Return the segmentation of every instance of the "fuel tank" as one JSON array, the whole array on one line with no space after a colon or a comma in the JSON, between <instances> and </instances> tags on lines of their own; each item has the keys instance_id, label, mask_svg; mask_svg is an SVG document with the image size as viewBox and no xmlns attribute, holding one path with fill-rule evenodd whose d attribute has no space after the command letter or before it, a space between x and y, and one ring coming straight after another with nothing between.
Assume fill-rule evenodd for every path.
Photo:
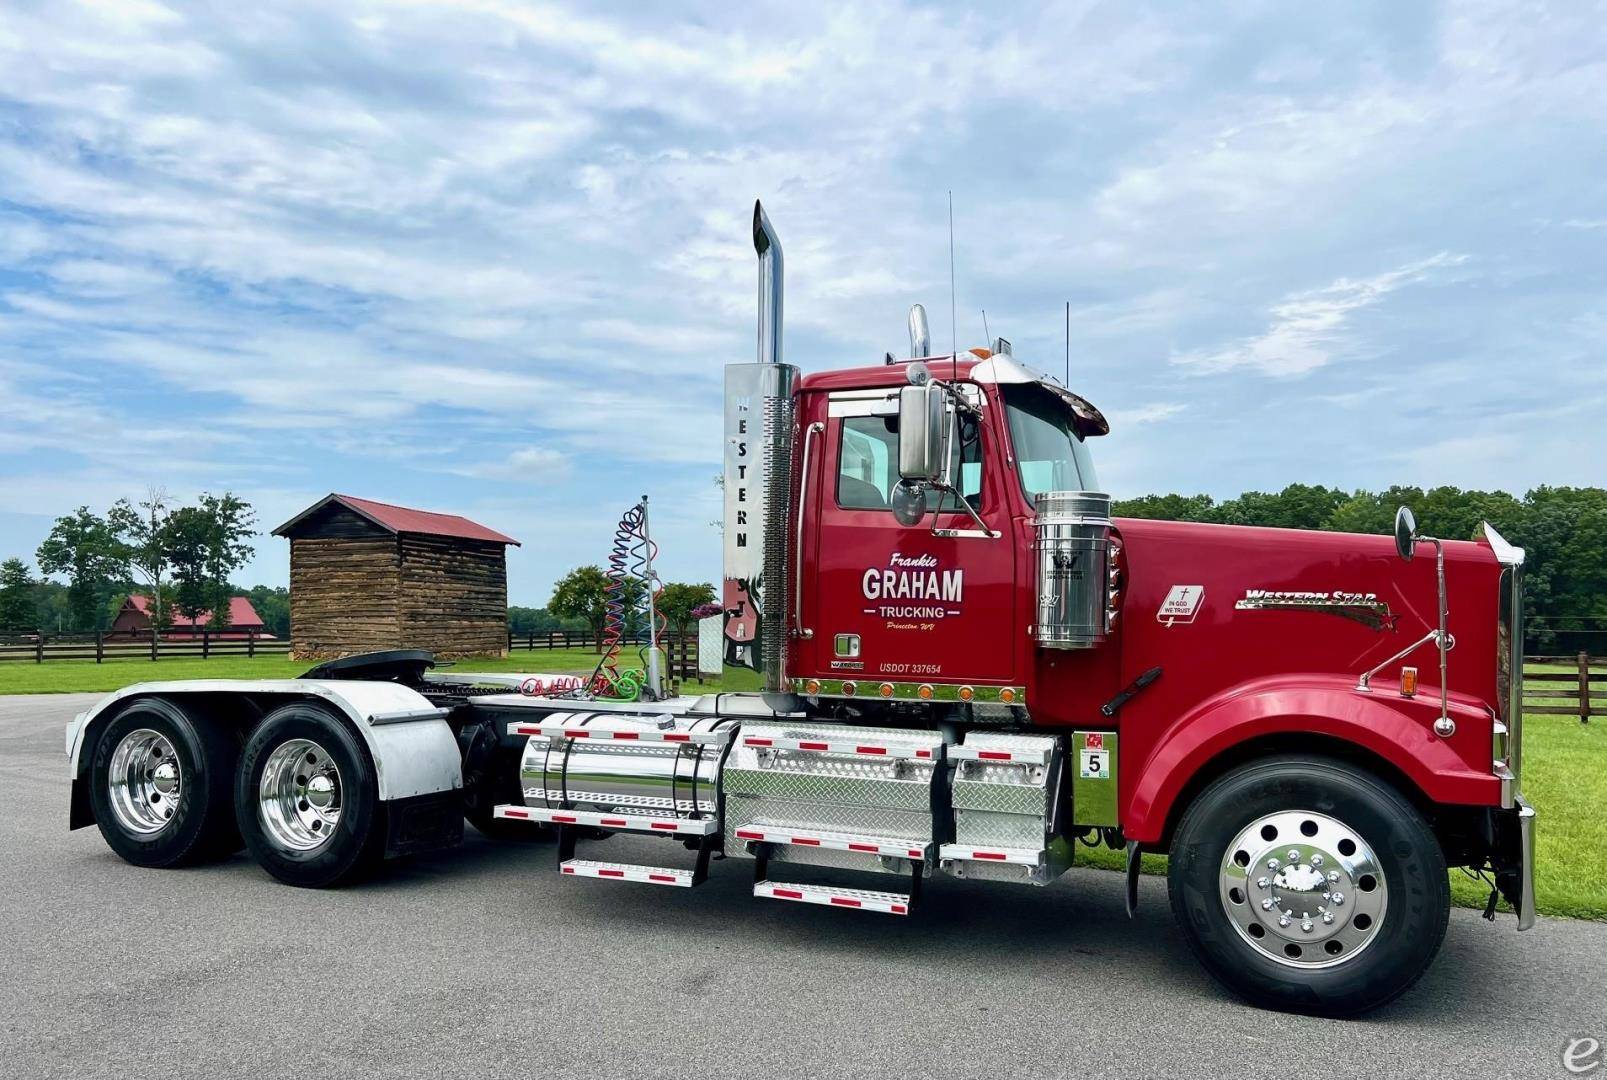
<instances>
[{"instance_id":1,"label":"fuel tank","mask_svg":"<svg viewBox=\"0 0 1607 1080\"><path fill-rule=\"evenodd\" d=\"M719 803L720 764L728 746L698 740L700 736L733 727L735 721L717 718L677 719L666 715L590 712L556 713L546 719L574 737L555 734L530 736L524 750L520 774L525 805L554 809L565 808L620 814L685 815L700 816L716 813ZM596 738L584 734L589 728L597 731ZM685 741L672 741L682 735L692 737Z\"/></svg>"}]
</instances>

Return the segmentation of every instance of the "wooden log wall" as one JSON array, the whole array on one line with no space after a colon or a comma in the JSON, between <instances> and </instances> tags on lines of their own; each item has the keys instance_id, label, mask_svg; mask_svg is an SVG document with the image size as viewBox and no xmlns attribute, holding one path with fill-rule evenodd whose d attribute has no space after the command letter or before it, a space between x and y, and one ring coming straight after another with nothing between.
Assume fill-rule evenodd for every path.
<instances>
[{"instance_id":1,"label":"wooden log wall","mask_svg":"<svg viewBox=\"0 0 1607 1080\"><path fill-rule=\"evenodd\" d=\"M329 658L363 652L398 648L401 637L399 561L397 538L389 534L371 537L293 538L291 542L291 630L293 655L308 658Z\"/></svg>"},{"instance_id":2,"label":"wooden log wall","mask_svg":"<svg viewBox=\"0 0 1607 1080\"><path fill-rule=\"evenodd\" d=\"M481 541L407 534L400 537L400 628L402 647L431 649L439 658L475 655L507 655L507 590L505 546Z\"/></svg>"}]
</instances>

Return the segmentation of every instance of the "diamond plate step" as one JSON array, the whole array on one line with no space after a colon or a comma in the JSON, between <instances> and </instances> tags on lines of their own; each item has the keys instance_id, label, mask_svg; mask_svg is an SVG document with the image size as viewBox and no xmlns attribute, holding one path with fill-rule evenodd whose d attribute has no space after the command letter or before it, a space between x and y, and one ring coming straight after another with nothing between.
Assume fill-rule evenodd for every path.
<instances>
[{"instance_id":1,"label":"diamond plate step","mask_svg":"<svg viewBox=\"0 0 1607 1080\"><path fill-rule=\"evenodd\" d=\"M559 864L560 872L567 875L683 887L690 887L696 884L693 871L680 869L575 859L568 859Z\"/></svg>"},{"instance_id":2,"label":"diamond plate step","mask_svg":"<svg viewBox=\"0 0 1607 1080\"><path fill-rule=\"evenodd\" d=\"M754 897L767 898L900 915L908 915L912 898L907 894L763 880L754 885Z\"/></svg>"},{"instance_id":3,"label":"diamond plate step","mask_svg":"<svg viewBox=\"0 0 1607 1080\"><path fill-rule=\"evenodd\" d=\"M971 860L1035 866L1042 864L1046 858L1044 850L1037 848L975 847L949 843L939 846L939 858L945 860Z\"/></svg>"},{"instance_id":4,"label":"diamond plate step","mask_svg":"<svg viewBox=\"0 0 1607 1080\"><path fill-rule=\"evenodd\" d=\"M777 844L816 847L918 860L925 860L930 850L930 843L924 841L859 835L850 833L756 822L736 828L733 833L738 839Z\"/></svg>"}]
</instances>

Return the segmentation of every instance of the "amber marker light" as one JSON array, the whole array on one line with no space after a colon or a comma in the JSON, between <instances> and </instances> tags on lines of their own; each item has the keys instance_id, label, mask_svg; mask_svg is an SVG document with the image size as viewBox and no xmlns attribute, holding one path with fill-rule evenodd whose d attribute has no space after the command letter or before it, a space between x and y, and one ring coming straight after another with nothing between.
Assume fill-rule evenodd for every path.
<instances>
[{"instance_id":1,"label":"amber marker light","mask_svg":"<svg viewBox=\"0 0 1607 1080\"><path fill-rule=\"evenodd\" d=\"M1000 701L1007 704L1012 703L1016 700L1016 693L1013 688L1005 687L1000 692Z\"/></svg>"},{"instance_id":2,"label":"amber marker light","mask_svg":"<svg viewBox=\"0 0 1607 1080\"><path fill-rule=\"evenodd\" d=\"M878 691L881 697L887 698L893 696L895 687L889 682L885 682L879 685Z\"/></svg>"},{"instance_id":3,"label":"amber marker light","mask_svg":"<svg viewBox=\"0 0 1607 1080\"><path fill-rule=\"evenodd\" d=\"M818 694L821 688L821 682L817 679L808 679L805 684L806 692L811 695Z\"/></svg>"},{"instance_id":4,"label":"amber marker light","mask_svg":"<svg viewBox=\"0 0 1607 1080\"><path fill-rule=\"evenodd\" d=\"M958 691L958 696L960 700L968 702L974 699L975 693L974 688L970 686L961 686Z\"/></svg>"},{"instance_id":5,"label":"amber marker light","mask_svg":"<svg viewBox=\"0 0 1607 1080\"><path fill-rule=\"evenodd\" d=\"M857 687L855 683L851 681L845 681L842 686L842 693L846 696L854 696L857 691Z\"/></svg>"},{"instance_id":6,"label":"amber marker light","mask_svg":"<svg viewBox=\"0 0 1607 1080\"><path fill-rule=\"evenodd\" d=\"M1410 666L1401 668L1400 691L1403 697L1411 698L1415 696L1418 686L1418 668Z\"/></svg>"},{"instance_id":7,"label":"amber marker light","mask_svg":"<svg viewBox=\"0 0 1607 1080\"><path fill-rule=\"evenodd\" d=\"M934 689L931 684L923 684L918 687L917 694L920 699L925 700L929 700L933 697Z\"/></svg>"}]
</instances>

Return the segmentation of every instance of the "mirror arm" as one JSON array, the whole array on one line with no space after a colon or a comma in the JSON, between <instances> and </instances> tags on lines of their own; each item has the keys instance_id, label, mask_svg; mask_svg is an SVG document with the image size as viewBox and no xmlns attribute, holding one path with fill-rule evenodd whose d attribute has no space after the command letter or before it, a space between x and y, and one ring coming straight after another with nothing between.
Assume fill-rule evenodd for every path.
<instances>
[{"instance_id":1,"label":"mirror arm","mask_svg":"<svg viewBox=\"0 0 1607 1080\"><path fill-rule=\"evenodd\" d=\"M991 540L1000 538L1002 534L991 529L985 524L977 512L963 496L953 487L947 484L934 484L941 492L954 495L958 503L969 515L986 537ZM938 507L933 513L932 534L939 536L951 536L958 535L956 530L939 528L937 524L939 517L943 512L941 499Z\"/></svg>"}]
</instances>

